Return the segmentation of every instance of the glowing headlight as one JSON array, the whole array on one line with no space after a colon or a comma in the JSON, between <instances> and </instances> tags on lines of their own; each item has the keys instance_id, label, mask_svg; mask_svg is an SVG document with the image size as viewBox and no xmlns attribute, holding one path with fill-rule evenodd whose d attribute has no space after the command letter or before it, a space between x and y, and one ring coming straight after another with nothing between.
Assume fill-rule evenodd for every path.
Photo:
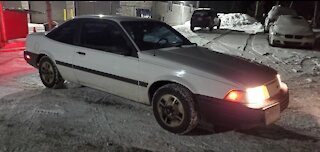
<instances>
[{"instance_id":1,"label":"glowing headlight","mask_svg":"<svg viewBox=\"0 0 320 152\"><path fill-rule=\"evenodd\" d=\"M249 88L246 90L247 94L246 93L247 97L247 102L250 104L259 104L264 103L262 102L270 97L266 86L262 85L263 86L259 86L254 88Z\"/></svg>"}]
</instances>

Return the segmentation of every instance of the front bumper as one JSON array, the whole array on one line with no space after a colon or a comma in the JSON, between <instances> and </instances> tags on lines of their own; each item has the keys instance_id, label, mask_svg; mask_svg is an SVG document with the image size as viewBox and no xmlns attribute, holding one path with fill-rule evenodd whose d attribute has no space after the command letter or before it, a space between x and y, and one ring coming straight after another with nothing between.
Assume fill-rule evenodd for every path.
<instances>
[{"instance_id":1,"label":"front bumper","mask_svg":"<svg viewBox=\"0 0 320 152\"><path fill-rule=\"evenodd\" d=\"M288 38L284 35L279 36L277 35L272 34L271 39L270 39L273 43L275 45L279 45L296 46L301 46L299 47L308 46L313 46L314 42L315 42L315 38L309 37L311 38L305 37L297 39L295 36L293 36L289 38Z\"/></svg>"},{"instance_id":2,"label":"front bumper","mask_svg":"<svg viewBox=\"0 0 320 152\"><path fill-rule=\"evenodd\" d=\"M246 129L261 126L267 126L278 120L280 117L280 112L287 108L289 103L289 93L287 87L283 87L278 94L266 101L267 105L257 108L250 108L243 104L232 102L227 101L220 99L199 95L197 95L198 110L200 115L201 124L210 125L215 126L213 125L226 126L236 128Z\"/></svg>"}]
</instances>

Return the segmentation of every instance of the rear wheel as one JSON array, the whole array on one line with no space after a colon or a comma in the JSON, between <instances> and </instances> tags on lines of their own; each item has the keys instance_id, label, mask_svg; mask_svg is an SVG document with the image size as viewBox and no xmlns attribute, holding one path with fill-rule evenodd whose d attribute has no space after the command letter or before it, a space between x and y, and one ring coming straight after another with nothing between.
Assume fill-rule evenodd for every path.
<instances>
[{"instance_id":1,"label":"rear wheel","mask_svg":"<svg viewBox=\"0 0 320 152\"><path fill-rule=\"evenodd\" d=\"M213 29L213 27L209 27L209 30L212 31Z\"/></svg>"},{"instance_id":2,"label":"rear wheel","mask_svg":"<svg viewBox=\"0 0 320 152\"><path fill-rule=\"evenodd\" d=\"M157 121L161 127L171 132L179 134L185 134L189 132L197 126L198 122L198 114L195 108L195 101L191 92L186 88L178 84L167 84L167 85L160 87L156 92L153 97L152 102L154 115Z\"/></svg>"},{"instance_id":3,"label":"rear wheel","mask_svg":"<svg viewBox=\"0 0 320 152\"><path fill-rule=\"evenodd\" d=\"M39 64L39 72L41 80L44 85L49 88L53 88L57 89L59 88L63 88L64 84L64 80L61 76L57 68L53 62L49 57L45 56L41 58Z\"/></svg>"}]
</instances>

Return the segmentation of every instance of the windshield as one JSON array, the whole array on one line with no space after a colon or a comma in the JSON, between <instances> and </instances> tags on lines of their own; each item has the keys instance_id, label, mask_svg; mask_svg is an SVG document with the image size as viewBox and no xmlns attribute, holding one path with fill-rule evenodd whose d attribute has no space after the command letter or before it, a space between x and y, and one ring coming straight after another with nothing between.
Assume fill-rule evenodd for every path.
<instances>
[{"instance_id":1,"label":"windshield","mask_svg":"<svg viewBox=\"0 0 320 152\"><path fill-rule=\"evenodd\" d=\"M276 10L273 14L273 15L275 18L281 15L297 15L296 11L289 8L278 7L280 8L276 9Z\"/></svg>"},{"instance_id":2,"label":"windshield","mask_svg":"<svg viewBox=\"0 0 320 152\"><path fill-rule=\"evenodd\" d=\"M192 43L187 39L168 25L164 23L155 21L125 21L121 22L122 25L137 45L141 51L155 49L159 49L163 48L179 46L184 45L192 45Z\"/></svg>"}]
</instances>

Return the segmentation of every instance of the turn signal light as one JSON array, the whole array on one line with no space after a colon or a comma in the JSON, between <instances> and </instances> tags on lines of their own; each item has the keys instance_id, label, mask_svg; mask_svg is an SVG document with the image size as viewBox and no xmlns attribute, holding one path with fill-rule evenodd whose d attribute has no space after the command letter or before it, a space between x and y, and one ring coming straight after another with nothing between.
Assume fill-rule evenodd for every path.
<instances>
[{"instance_id":1,"label":"turn signal light","mask_svg":"<svg viewBox=\"0 0 320 152\"><path fill-rule=\"evenodd\" d=\"M243 91L237 90L232 90L228 92L224 99L229 101L236 102L243 102L245 97L245 93Z\"/></svg>"}]
</instances>

